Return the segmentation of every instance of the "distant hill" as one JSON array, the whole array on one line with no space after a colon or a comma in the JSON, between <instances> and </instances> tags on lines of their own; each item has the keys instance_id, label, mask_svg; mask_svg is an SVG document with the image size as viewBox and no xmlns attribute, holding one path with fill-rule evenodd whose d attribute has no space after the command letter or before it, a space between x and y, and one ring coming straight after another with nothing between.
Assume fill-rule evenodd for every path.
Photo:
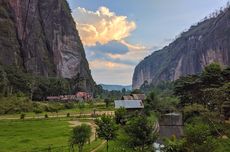
<instances>
[{"instance_id":1,"label":"distant hill","mask_svg":"<svg viewBox=\"0 0 230 152\"><path fill-rule=\"evenodd\" d=\"M132 90L132 86L130 85L126 86L118 85L114 85L100 84L103 88L105 90L111 91L114 90L120 91L124 88L127 90Z\"/></svg>"}]
</instances>

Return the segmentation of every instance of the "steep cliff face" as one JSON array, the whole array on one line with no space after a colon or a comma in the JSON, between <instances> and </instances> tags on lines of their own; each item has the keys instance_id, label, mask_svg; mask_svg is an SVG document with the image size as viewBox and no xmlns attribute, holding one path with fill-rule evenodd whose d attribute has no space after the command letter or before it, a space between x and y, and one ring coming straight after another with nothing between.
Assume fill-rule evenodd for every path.
<instances>
[{"instance_id":1,"label":"steep cliff face","mask_svg":"<svg viewBox=\"0 0 230 152\"><path fill-rule=\"evenodd\" d=\"M136 66L133 77L133 88L139 88L146 80L149 83L156 83L163 80L170 81L175 80L182 76L190 74L195 74L201 72L204 67L209 64L213 62L218 62L224 66L226 65L230 65L230 9L226 9L225 11L221 13L216 17L206 20L200 23L196 26L192 26L188 31L181 34L180 38L177 39L168 46L160 50L155 52L151 55L147 57Z\"/></svg>"},{"instance_id":2,"label":"steep cliff face","mask_svg":"<svg viewBox=\"0 0 230 152\"><path fill-rule=\"evenodd\" d=\"M0 63L8 65L12 64L23 68L28 72L35 74L46 76L55 76L69 78L78 75L85 79L84 87L88 90L90 90L94 84L85 55L84 49L70 11L68 4L65 0L0 0Z\"/></svg>"}]
</instances>

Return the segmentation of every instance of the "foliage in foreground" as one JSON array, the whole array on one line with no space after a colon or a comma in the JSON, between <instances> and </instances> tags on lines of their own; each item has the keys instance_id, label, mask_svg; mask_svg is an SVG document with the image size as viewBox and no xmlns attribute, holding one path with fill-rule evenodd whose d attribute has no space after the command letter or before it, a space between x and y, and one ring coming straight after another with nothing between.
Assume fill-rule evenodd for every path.
<instances>
[{"instance_id":1,"label":"foliage in foreground","mask_svg":"<svg viewBox=\"0 0 230 152\"><path fill-rule=\"evenodd\" d=\"M134 149L134 150L143 151L143 152L147 150L147 151L152 149L153 148L152 146L155 141L156 141L157 137L155 130L155 120L153 119L148 119L148 117L143 115L139 115L141 116L136 116L131 119L128 121L126 126L125 127L125 131L128 137L128 141L127 141L130 147Z\"/></svg>"},{"instance_id":2,"label":"foliage in foreground","mask_svg":"<svg viewBox=\"0 0 230 152\"><path fill-rule=\"evenodd\" d=\"M109 142L110 140L114 140L116 138L117 134L118 127L115 122L113 118L114 117L108 116L107 117L104 113L100 119L96 119L95 123L96 123L97 127L98 126L96 130L97 132L98 137L102 139L106 140L107 144L107 152L109 147Z\"/></svg>"},{"instance_id":3,"label":"foliage in foreground","mask_svg":"<svg viewBox=\"0 0 230 152\"><path fill-rule=\"evenodd\" d=\"M74 151L74 145L78 145L78 148L79 152L83 152L83 148L85 143L90 140L90 137L92 133L91 128L89 125L83 124L80 126L78 126L74 128L73 129L72 135L70 141L70 145L73 151Z\"/></svg>"}]
</instances>

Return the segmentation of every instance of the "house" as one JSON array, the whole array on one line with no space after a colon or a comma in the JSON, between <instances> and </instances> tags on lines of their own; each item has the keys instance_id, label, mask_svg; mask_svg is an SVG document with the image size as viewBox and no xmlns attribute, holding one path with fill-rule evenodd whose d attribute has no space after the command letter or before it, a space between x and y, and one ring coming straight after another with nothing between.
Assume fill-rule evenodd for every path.
<instances>
[{"instance_id":1,"label":"house","mask_svg":"<svg viewBox=\"0 0 230 152\"><path fill-rule=\"evenodd\" d=\"M92 97L89 93L85 92L78 92L75 94L77 98L82 98L84 100L88 100L92 99Z\"/></svg>"},{"instance_id":2,"label":"house","mask_svg":"<svg viewBox=\"0 0 230 152\"><path fill-rule=\"evenodd\" d=\"M122 100L142 100L142 102L145 98L145 94L132 94L130 95L124 96L123 95Z\"/></svg>"},{"instance_id":3,"label":"house","mask_svg":"<svg viewBox=\"0 0 230 152\"><path fill-rule=\"evenodd\" d=\"M61 99L60 96L49 96L48 95L47 100L52 101L59 101Z\"/></svg>"},{"instance_id":4,"label":"house","mask_svg":"<svg viewBox=\"0 0 230 152\"><path fill-rule=\"evenodd\" d=\"M141 101L145 100L146 97L145 94L132 94L134 100L143 100Z\"/></svg>"},{"instance_id":5,"label":"house","mask_svg":"<svg viewBox=\"0 0 230 152\"><path fill-rule=\"evenodd\" d=\"M129 95L125 96L122 96L122 100L133 100L133 96Z\"/></svg>"},{"instance_id":6,"label":"house","mask_svg":"<svg viewBox=\"0 0 230 152\"><path fill-rule=\"evenodd\" d=\"M140 100L116 100L114 101L115 105L115 109L118 109L123 107L124 108L128 110L136 110L143 109L144 107L144 105L142 101Z\"/></svg>"}]
</instances>

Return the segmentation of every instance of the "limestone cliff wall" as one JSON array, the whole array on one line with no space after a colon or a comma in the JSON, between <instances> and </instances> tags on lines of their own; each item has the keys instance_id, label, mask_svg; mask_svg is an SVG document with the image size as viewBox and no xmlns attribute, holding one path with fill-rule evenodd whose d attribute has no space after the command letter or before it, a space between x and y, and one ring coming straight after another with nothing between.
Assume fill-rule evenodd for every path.
<instances>
[{"instance_id":1,"label":"limestone cliff wall","mask_svg":"<svg viewBox=\"0 0 230 152\"><path fill-rule=\"evenodd\" d=\"M146 80L150 83L157 83L162 80L171 81L175 80L182 76L190 74L196 74L202 71L205 66L213 62L218 62L224 66L230 65L230 9L226 9L226 11L222 12L218 16L204 21L195 26L192 26L188 31L181 34L181 36L169 45L147 57L136 66L133 76L133 88L139 88Z\"/></svg>"},{"instance_id":2,"label":"limestone cliff wall","mask_svg":"<svg viewBox=\"0 0 230 152\"><path fill-rule=\"evenodd\" d=\"M8 65L13 64L23 68L28 72L35 74L46 76L55 76L67 78L70 78L78 74L85 79L84 87L88 90L91 90L94 84L85 55L84 49L70 11L68 4L65 0L0 0L0 63Z\"/></svg>"}]
</instances>

